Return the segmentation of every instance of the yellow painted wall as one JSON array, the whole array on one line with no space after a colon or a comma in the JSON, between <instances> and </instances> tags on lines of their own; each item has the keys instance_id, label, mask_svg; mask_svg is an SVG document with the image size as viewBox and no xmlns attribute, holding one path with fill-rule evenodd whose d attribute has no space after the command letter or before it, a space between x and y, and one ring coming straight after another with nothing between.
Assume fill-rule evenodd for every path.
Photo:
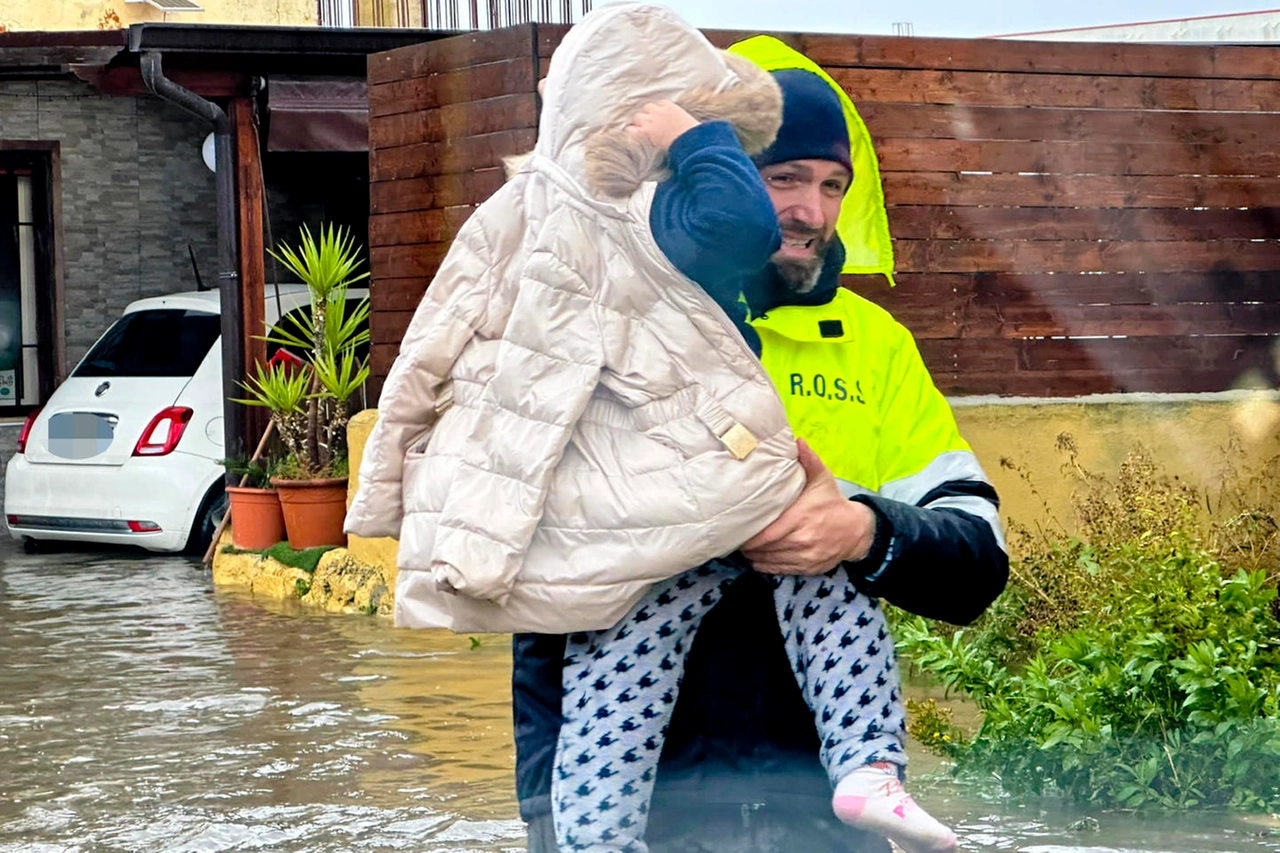
<instances>
[{"instance_id":1,"label":"yellow painted wall","mask_svg":"<svg viewBox=\"0 0 1280 853\"><path fill-rule=\"evenodd\" d=\"M1238 395L1233 397L1141 400L1024 404L955 402L957 421L1002 498L1002 516L1028 526L1049 522L1050 513L1067 530L1076 528L1071 508L1073 481L1062 473L1067 457L1058 447L1058 437L1066 433L1074 439L1079 464L1094 473L1114 475L1129 452L1142 444L1169 474L1216 494L1228 464L1244 474L1280 455L1280 401L1263 396ZM350 548L365 563L395 566L395 541L388 539L364 541L352 536ZM369 409L351 420L350 445L353 473L357 468L377 412ZM1018 469L1029 475L1033 488Z\"/></svg>"},{"instance_id":2,"label":"yellow painted wall","mask_svg":"<svg viewBox=\"0 0 1280 853\"><path fill-rule=\"evenodd\" d=\"M134 3L123 0L5 0L0 5L0 25L11 31L24 30L62 31L126 27L132 24L164 21L187 24L242 24L303 26L318 24L318 8L316 0L193 0L206 11L165 13L145 3Z\"/></svg>"},{"instance_id":3,"label":"yellow painted wall","mask_svg":"<svg viewBox=\"0 0 1280 853\"><path fill-rule=\"evenodd\" d=\"M1002 515L1026 525L1045 522L1050 514L1067 530L1077 529L1069 500L1076 483L1062 471L1069 456L1057 447L1060 434L1072 437L1080 466L1095 474L1114 475L1129 452L1142 445L1167 473L1215 496L1232 467L1242 476L1256 470L1280 454L1280 402L1263 395L1243 394L1225 399L1195 399L1093 403L1087 402L1020 405L955 405L956 420L1002 497Z\"/></svg>"},{"instance_id":4,"label":"yellow painted wall","mask_svg":"<svg viewBox=\"0 0 1280 853\"><path fill-rule=\"evenodd\" d=\"M394 590L397 567L397 542L392 539L367 539L355 536L348 536L348 550L353 557L363 563L382 567L390 588ZM366 442L377 418L377 411L371 409L357 413L348 423L348 445L350 466L348 505L358 486L358 470Z\"/></svg>"}]
</instances>

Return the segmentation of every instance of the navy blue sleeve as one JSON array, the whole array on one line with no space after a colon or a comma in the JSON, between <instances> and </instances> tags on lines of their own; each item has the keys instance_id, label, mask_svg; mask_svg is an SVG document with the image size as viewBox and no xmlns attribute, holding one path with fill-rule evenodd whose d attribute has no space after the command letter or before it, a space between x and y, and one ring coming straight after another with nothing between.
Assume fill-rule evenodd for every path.
<instances>
[{"instance_id":1,"label":"navy blue sleeve","mask_svg":"<svg viewBox=\"0 0 1280 853\"><path fill-rule=\"evenodd\" d=\"M756 167L743 150L731 126L726 121L705 122L680 135L668 151L668 165L673 175L658 185L650 215L651 228L658 246L679 270L699 285L743 328L747 314L740 298L743 277L758 273L782 244L776 213ZM759 350L752 332L747 339Z\"/></svg>"},{"instance_id":2,"label":"navy blue sleeve","mask_svg":"<svg viewBox=\"0 0 1280 853\"><path fill-rule=\"evenodd\" d=\"M884 599L912 613L962 626L976 620L1004 589L1009 575L1008 558L987 521L956 508L917 506L874 495L858 495L851 499L868 505L876 515L876 535L869 554L860 561L844 564L854 582L866 594ZM980 495L998 504L994 491L988 484L964 482L944 484L958 489L986 488L991 495ZM933 492L925 500L935 499Z\"/></svg>"}]
</instances>

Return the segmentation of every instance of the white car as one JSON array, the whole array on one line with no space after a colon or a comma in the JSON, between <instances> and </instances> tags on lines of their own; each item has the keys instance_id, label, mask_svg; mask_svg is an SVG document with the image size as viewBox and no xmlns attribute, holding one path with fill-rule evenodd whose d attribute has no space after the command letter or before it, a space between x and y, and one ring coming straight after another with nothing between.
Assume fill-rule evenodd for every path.
<instances>
[{"instance_id":1,"label":"white car","mask_svg":"<svg viewBox=\"0 0 1280 853\"><path fill-rule=\"evenodd\" d=\"M6 468L4 509L11 537L18 540L51 540L133 545L154 551L199 551L208 543L223 509L225 484L219 294L215 291L176 294L134 301L98 341L42 408L28 417L21 431L17 452ZM283 313L307 309L307 291L303 285L280 285L280 308L270 287L265 319L272 324ZM351 290L348 299L361 299L368 291Z\"/></svg>"}]
</instances>

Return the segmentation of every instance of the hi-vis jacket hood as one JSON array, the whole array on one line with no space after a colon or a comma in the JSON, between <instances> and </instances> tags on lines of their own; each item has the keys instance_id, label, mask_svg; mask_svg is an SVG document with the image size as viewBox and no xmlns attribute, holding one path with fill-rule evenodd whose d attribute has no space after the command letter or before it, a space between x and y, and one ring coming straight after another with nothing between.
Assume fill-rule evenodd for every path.
<instances>
[{"instance_id":1,"label":"hi-vis jacket hood","mask_svg":"<svg viewBox=\"0 0 1280 853\"><path fill-rule=\"evenodd\" d=\"M852 101L842 88L816 63L774 37L761 35L735 43L728 49L731 54L747 59L763 69L772 72L787 69L802 69L818 75L834 90L842 105L849 136L853 175L853 180L843 200L836 230L845 248L845 260L842 272L850 274L883 274L893 286L894 257L878 161L871 136Z\"/></svg>"},{"instance_id":2,"label":"hi-vis jacket hood","mask_svg":"<svg viewBox=\"0 0 1280 853\"><path fill-rule=\"evenodd\" d=\"M513 178L470 216L417 310L383 390L379 421L370 437L346 527L356 535L400 537L396 624L418 627L559 633L610 627L630 609L649 585L736 549L789 506L805 483L784 409L769 378L724 313L698 286L680 274L655 244L647 219L662 157L622 131L629 119L646 102L671 98L699 118L729 120L749 154L768 146L781 119L780 95L770 76L746 60L722 53L665 7L623 3L594 11L570 31L550 62L538 147Z\"/></svg>"}]
</instances>

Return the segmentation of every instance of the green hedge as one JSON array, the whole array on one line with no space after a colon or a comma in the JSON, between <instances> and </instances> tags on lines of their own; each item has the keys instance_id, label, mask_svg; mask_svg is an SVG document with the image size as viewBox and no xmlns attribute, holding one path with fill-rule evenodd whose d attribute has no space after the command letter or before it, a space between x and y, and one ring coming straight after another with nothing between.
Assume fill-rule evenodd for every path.
<instances>
[{"instance_id":1,"label":"green hedge","mask_svg":"<svg viewBox=\"0 0 1280 853\"><path fill-rule=\"evenodd\" d=\"M1076 801L1116 807L1223 805L1251 809L1280 809L1280 629L1276 616L1276 504L1274 468L1215 494L1212 499L1163 474L1141 450L1131 454L1114 481L1080 470L1067 436L1068 470L1078 477L1079 536L1015 530L1018 547L1008 591L976 625L959 631L902 614L895 620L898 649L910 663L974 702L983 713L977 733L963 732L933 703L912 704L912 732L927 746L954 759L957 772L995 777L1006 792L1023 797L1057 791Z\"/></svg>"}]
</instances>

